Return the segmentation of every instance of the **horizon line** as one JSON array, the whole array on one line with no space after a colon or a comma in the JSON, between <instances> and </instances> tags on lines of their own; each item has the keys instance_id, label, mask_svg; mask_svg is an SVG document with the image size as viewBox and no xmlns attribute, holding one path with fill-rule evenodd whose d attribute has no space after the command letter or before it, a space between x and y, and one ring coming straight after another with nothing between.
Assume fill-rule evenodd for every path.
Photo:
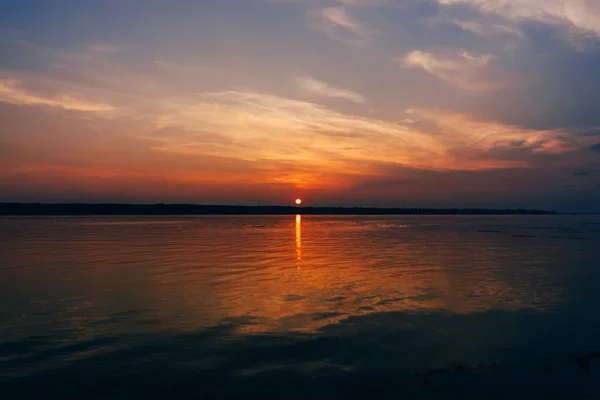
<instances>
[{"instance_id":1,"label":"horizon line","mask_svg":"<svg viewBox=\"0 0 600 400\"><path fill-rule=\"evenodd\" d=\"M594 213L562 213L552 210L545 210L521 208L449 207L389 207L355 206L257 205L226 205L179 203L151 203L145 204L123 203L80 203L76 202L64 203L18 202L0 202L0 215L152 215L245 214L329 214L344 214L348 215L357 214L444 214L448 215L457 214L493 215L526 214L540 215L573 214L596 214Z\"/></svg>"}]
</instances>

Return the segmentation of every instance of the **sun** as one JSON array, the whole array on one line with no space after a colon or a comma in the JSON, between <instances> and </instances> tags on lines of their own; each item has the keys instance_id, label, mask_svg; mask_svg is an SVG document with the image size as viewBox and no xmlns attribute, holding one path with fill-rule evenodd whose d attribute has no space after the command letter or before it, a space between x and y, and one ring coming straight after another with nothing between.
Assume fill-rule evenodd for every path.
<instances>
[{"instance_id":1,"label":"sun","mask_svg":"<svg viewBox=\"0 0 600 400\"><path fill-rule=\"evenodd\" d=\"M295 201L296 206L297 205L301 205L302 204L302 200L299 198L298 197Z\"/></svg>"}]
</instances>

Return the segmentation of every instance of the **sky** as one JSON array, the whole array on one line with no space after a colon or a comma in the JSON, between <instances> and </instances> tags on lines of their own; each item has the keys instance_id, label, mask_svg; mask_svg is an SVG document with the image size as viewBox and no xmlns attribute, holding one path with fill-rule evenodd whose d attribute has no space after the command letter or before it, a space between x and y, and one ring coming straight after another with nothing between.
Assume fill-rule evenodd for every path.
<instances>
[{"instance_id":1,"label":"sky","mask_svg":"<svg viewBox=\"0 0 600 400\"><path fill-rule=\"evenodd\" d=\"M446 207L535 208L580 212L600 211L600 0L52 0L0 1L0 201L240 204L290 204L300 196L306 205Z\"/></svg>"}]
</instances>

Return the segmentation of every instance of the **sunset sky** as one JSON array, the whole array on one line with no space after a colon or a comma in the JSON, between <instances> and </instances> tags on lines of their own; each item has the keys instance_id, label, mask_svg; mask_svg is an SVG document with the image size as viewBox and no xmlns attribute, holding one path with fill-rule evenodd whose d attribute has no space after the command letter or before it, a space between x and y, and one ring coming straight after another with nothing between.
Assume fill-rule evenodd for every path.
<instances>
[{"instance_id":1,"label":"sunset sky","mask_svg":"<svg viewBox=\"0 0 600 400\"><path fill-rule=\"evenodd\" d=\"M308 205L443 207L519 207L579 211L600 211L600 0L17 0L0 2L0 201L175 202L210 204L291 204L298 196Z\"/></svg>"}]
</instances>

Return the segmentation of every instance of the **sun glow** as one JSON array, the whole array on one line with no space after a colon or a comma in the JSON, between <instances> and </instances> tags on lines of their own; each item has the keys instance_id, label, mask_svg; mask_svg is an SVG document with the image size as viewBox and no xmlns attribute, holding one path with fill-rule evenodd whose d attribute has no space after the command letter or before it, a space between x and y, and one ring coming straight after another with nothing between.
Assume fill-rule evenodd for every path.
<instances>
[{"instance_id":1,"label":"sun glow","mask_svg":"<svg viewBox=\"0 0 600 400\"><path fill-rule=\"evenodd\" d=\"M295 201L296 206L297 205L301 205L302 204L302 200L299 198L298 197Z\"/></svg>"}]
</instances>

